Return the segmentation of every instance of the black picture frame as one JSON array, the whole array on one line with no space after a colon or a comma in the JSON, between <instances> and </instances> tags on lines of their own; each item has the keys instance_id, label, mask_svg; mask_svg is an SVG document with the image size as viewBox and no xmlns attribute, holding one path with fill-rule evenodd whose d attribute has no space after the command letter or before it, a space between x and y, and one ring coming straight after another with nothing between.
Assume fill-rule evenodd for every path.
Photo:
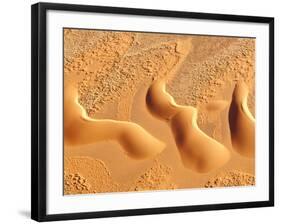
<instances>
[{"instance_id":1,"label":"black picture frame","mask_svg":"<svg viewBox=\"0 0 281 224\"><path fill-rule=\"evenodd\" d=\"M31 103L31 125L32 129L31 152L31 173L32 177L31 184L31 218L37 221L46 221L78 219L107 217L170 213L187 212L213 210L248 208L274 206L274 18L268 17L264 17L200 13L177 11L169 11L145 9L109 7L82 5L66 4L43 3L32 4L31 17L31 42L32 40L31 49L31 97L32 95ZM214 204L190 206L166 207L107 211L78 213L60 214L54 214L50 215L46 214L46 146L47 142L46 137L46 130L47 124L46 115L46 68L46 14L47 10L59 10L81 12L96 12L130 15L156 16L169 17L227 21L260 23L269 24L269 107L269 183L269 200L263 201L236 203Z\"/></svg>"}]
</instances>

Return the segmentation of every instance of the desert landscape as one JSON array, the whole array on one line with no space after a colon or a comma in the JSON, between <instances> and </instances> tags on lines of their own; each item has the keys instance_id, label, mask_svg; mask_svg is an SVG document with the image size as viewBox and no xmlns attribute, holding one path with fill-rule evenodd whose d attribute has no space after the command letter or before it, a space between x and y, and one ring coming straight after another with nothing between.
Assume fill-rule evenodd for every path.
<instances>
[{"instance_id":1,"label":"desert landscape","mask_svg":"<svg viewBox=\"0 0 281 224\"><path fill-rule=\"evenodd\" d=\"M64 181L64 195L116 192L142 191L244 186L255 186L255 38L249 38L136 32L110 31L64 28Z\"/></svg>"}]
</instances>

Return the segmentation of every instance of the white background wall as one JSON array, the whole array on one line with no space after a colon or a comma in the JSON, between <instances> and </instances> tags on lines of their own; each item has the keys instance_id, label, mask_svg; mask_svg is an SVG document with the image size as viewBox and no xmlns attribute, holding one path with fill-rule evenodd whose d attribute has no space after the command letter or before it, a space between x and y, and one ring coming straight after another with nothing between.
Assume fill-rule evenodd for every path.
<instances>
[{"instance_id":1,"label":"white background wall","mask_svg":"<svg viewBox=\"0 0 281 224\"><path fill-rule=\"evenodd\" d=\"M0 223L35 223L29 219L30 211L30 5L36 1L13 0L9 1L1 1L0 12L0 96L1 103L0 112ZM160 0L97 0L93 1L87 0L70 0L66 1L60 0L60 2L111 6L146 8L203 12L250 15L275 17L275 60L276 64L275 69L275 105L276 109L275 126L276 139L275 143L276 197L276 206L272 208L264 208L221 211L202 212L179 214L127 217L63 222L59 223L97 223L101 224L114 223L128 224L133 223L199 223L236 223L280 223L281 215L280 182L280 151L281 143L279 135L281 126L279 114L281 114L280 100L276 100L281 95L280 78L280 29L280 6L277 0L250 1L242 0L182 0L172 0L168 1Z\"/></svg>"}]
</instances>

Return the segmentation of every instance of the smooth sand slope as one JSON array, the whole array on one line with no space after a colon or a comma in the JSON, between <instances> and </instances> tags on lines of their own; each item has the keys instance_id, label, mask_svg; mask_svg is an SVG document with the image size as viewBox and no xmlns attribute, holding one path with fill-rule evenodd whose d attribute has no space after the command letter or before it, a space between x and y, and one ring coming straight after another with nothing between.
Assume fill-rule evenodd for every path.
<instances>
[{"instance_id":1,"label":"smooth sand slope","mask_svg":"<svg viewBox=\"0 0 281 224\"><path fill-rule=\"evenodd\" d=\"M148 91L146 100L149 110L155 115L168 121L172 131L183 162L186 167L195 171L204 173L220 167L224 165L229 160L230 156L229 150L221 144L201 131L197 124L197 109L191 106L185 106L177 105L173 99L165 90L165 80L156 80L151 86Z\"/></svg>"},{"instance_id":2,"label":"smooth sand slope","mask_svg":"<svg viewBox=\"0 0 281 224\"><path fill-rule=\"evenodd\" d=\"M233 92L232 99L229 112L229 123L231 134L232 145L235 150L242 155L248 157L254 157L255 153L255 119L249 110L247 103L248 89L244 82L240 82L236 84Z\"/></svg>"},{"instance_id":3,"label":"smooth sand slope","mask_svg":"<svg viewBox=\"0 0 281 224\"><path fill-rule=\"evenodd\" d=\"M78 103L78 94L77 89L69 86L65 88L65 95L64 108L65 112L64 121L64 135L65 143L71 145L78 145L92 144L96 142L108 140L115 140L122 145L128 156L129 156L135 159L142 159L152 157L161 152L166 145L154 137L137 124L130 122L117 121L108 119L100 120L88 118L84 108Z\"/></svg>"}]
</instances>

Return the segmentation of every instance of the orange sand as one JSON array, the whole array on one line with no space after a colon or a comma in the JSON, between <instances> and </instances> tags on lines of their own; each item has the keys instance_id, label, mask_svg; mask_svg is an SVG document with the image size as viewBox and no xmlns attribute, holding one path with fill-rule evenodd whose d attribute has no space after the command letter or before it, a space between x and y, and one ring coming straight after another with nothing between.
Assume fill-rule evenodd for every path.
<instances>
[{"instance_id":1,"label":"orange sand","mask_svg":"<svg viewBox=\"0 0 281 224\"><path fill-rule=\"evenodd\" d=\"M209 180L205 186L206 187L210 188L217 187L223 187L240 186L244 186L255 185L255 178L253 175L239 171L234 171L236 170L232 171L226 172L216 177L211 180Z\"/></svg>"},{"instance_id":2,"label":"orange sand","mask_svg":"<svg viewBox=\"0 0 281 224\"><path fill-rule=\"evenodd\" d=\"M255 120L252 115L248 108L247 102L248 92L247 86L242 82L237 84L236 85L233 94L229 112L229 122L231 133L232 145L234 149L238 151L242 155L244 155L252 158L255 154Z\"/></svg>"},{"instance_id":3,"label":"orange sand","mask_svg":"<svg viewBox=\"0 0 281 224\"><path fill-rule=\"evenodd\" d=\"M254 147L255 85L255 39L202 36L121 32L69 29L64 29L64 182L64 194L74 194L173 189L254 185L255 169Z\"/></svg>"},{"instance_id":4,"label":"orange sand","mask_svg":"<svg viewBox=\"0 0 281 224\"><path fill-rule=\"evenodd\" d=\"M170 125L183 162L186 167L199 172L209 172L210 170L218 168L222 166L229 160L230 156L229 150L224 146L204 133L197 125L197 109L191 106L181 106L176 104L174 100L165 90L165 84L163 80L156 80L149 89L146 100L149 110L154 114L159 116L159 117L168 121Z\"/></svg>"},{"instance_id":5,"label":"orange sand","mask_svg":"<svg viewBox=\"0 0 281 224\"><path fill-rule=\"evenodd\" d=\"M66 145L77 146L88 144L93 144L96 142L110 140L117 140L124 148L128 156L137 159L141 159L154 156L162 151L165 145L147 132L140 126L134 123L130 122L118 121L106 119L92 119L88 117L84 109L78 102L78 92L76 87L76 89L70 86L65 87L64 102L64 109L66 112L64 118L64 142Z\"/></svg>"}]
</instances>

